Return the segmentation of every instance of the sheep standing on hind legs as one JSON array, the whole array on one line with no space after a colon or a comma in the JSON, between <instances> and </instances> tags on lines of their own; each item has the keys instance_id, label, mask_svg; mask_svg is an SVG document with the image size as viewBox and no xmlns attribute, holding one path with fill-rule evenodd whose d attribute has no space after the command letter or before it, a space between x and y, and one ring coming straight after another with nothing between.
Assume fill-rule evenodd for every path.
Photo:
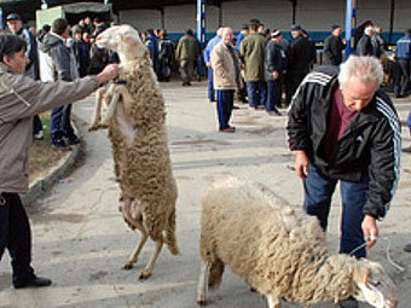
<instances>
[{"instance_id":1,"label":"sheep standing on hind legs","mask_svg":"<svg viewBox=\"0 0 411 308\"><path fill-rule=\"evenodd\" d=\"M234 178L230 178L212 185L202 200L201 229L201 238L200 242L202 265L197 292L197 304L206 305L208 287L218 287L221 282L225 266L229 266L231 270L242 278L253 288L266 297L269 308L280 308L282 299L287 301L307 305L328 300L340 301L352 296L358 300L367 302L376 308L393 308L397 306L397 295L395 286L379 264L364 259L358 260L347 255L328 255L324 234L316 217L305 215L302 210L292 209L272 193L260 185L240 181Z\"/></svg>"},{"instance_id":2,"label":"sheep standing on hind legs","mask_svg":"<svg viewBox=\"0 0 411 308\"><path fill-rule=\"evenodd\" d=\"M143 247L149 237L156 242L156 247L148 263L140 275L140 279L145 279L151 276L156 261L165 242L173 255L178 255L178 250L176 241L175 208L177 196L177 186L173 176L168 146L168 140L165 122L165 111L164 100L154 73L152 67L148 52L145 46L140 40L138 32L128 25L110 27L96 38L97 45L118 52L120 59L120 72L119 79L125 81L120 84L112 84L98 93L94 122L89 130L108 127L109 135L112 145L115 168L121 191L120 209L126 222L133 230L138 229L142 235L140 242L130 256L128 261L124 268L131 269L136 262ZM106 114L102 114L103 105L107 105Z\"/></svg>"}]
</instances>

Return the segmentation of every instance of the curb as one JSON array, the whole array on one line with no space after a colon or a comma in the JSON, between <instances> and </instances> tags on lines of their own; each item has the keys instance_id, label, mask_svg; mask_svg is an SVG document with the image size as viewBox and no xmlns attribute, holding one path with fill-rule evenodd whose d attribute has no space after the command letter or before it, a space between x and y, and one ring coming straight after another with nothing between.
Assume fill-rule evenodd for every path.
<instances>
[{"instance_id":1,"label":"curb","mask_svg":"<svg viewBox=\"0 0 411 308\"><path fill-rule=\"evenodd\" d=\"M59 180L65 177L68 170L72 168L79 159L82 152L83 142L82 140L79 145L71 146L71 150L59 161L57 165L51 168L45 176L37 179L37 180L30 184L28 192L21 194L22 201L25 206L29 206L35 201L49 191L54 184ZM80 139L82 139L81 133L76 122L76 118L72 116L73 127L77 134Z\"/></svg>"}]
</instances>

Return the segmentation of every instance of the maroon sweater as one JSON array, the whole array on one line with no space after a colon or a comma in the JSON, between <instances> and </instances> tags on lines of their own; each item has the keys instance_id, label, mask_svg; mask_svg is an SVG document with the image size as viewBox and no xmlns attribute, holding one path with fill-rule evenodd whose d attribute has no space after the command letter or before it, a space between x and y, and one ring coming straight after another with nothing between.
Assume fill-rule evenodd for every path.
<instances>
[{"instance_id":1,"label":"maroon sweater","mask_svg":"<svg viewBox=\"0 0 411 308\"><path fill-rule=\"evenodd\" d=\"M334 90L333 99L328 116L328 121L327 132L324 141L324 150L325 158L328 162L333 158L336 150L338 141L342 138L347 128L351 122L353 118L357 115L358 111L352 111L347 108L344 103L342 94L340 88L338 87Z\"/></svg>"}]
</instances>

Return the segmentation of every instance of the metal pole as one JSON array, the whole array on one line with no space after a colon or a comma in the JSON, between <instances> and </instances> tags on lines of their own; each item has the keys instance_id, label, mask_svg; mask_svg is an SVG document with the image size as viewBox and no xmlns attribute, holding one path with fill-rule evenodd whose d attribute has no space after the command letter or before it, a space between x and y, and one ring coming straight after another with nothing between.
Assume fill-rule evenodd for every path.
<instances>
[{"instance_id":1,"label":"metal pole","mask_svg":"<svg viewBox=\"0 0 411 308\"><path fill-rule=\"evenodd\" d=\"M0 29L3 30L4 28L4 21L3 10L0 6Z\"/></svg>"},{"instance_id":2,"label":"metal pole","mask_svg":"<svg viewBox=\"0 0 411 308\"><path fill-rule=\"evenodd\" d=\"M356 26L357 9L356 4L357 0L347 0L346 3L346 11L345 30L346 46L345 55L345 59L347 59L352 52L353 54L354 48L354 42Z\"/></svg>"},{"instance_id":3,"label":"metal pole","mask_svg":"<svg viewBox=\"0 0 411 308\"><path fill-rule=\"evenodd\" d=\"M197 29L196 33L198 41L202 44L204 44L206 40L205 36L206 32L206 0L197 0Z\"/></svg>"},{"instance_id":4,"label":"metal pole","mask_svg":"<svg viewBox=\"0 0 411 308\"><path fill-rule=\"evenodd\" d=\"M390 24L389 33L388 44L391 44L392 42L392 38L394 26L395 7L395 0L391 0L390 13Z\"/></svg>"}]
</instances>

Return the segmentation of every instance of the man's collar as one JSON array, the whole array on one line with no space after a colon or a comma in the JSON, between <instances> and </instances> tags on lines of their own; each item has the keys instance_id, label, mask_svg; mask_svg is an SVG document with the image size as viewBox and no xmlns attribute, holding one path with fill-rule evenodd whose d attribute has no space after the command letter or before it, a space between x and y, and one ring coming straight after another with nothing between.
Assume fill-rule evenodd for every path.
<instances>
[{"instance_id":1,"label":"man's collar","mask_svg":"<svg viewBox=\"0 0 411 308\"><path fill-rule=\"evenodd\" d=\"M50 34L58 38L64 42L66 41L63 37L51 31L50 30Z\"/></svg>"},{"instance_id":2,"label":"man's collar","mask_svg":"<svg viewBox=\"0 0 411 308\"><path fill-rule=\"evenodd\" d=\"M0 73L10 73L14 74L15 73L11 70L10 69L7 65L1 62L0 63Z\"/></svg>"}]
</instances>

